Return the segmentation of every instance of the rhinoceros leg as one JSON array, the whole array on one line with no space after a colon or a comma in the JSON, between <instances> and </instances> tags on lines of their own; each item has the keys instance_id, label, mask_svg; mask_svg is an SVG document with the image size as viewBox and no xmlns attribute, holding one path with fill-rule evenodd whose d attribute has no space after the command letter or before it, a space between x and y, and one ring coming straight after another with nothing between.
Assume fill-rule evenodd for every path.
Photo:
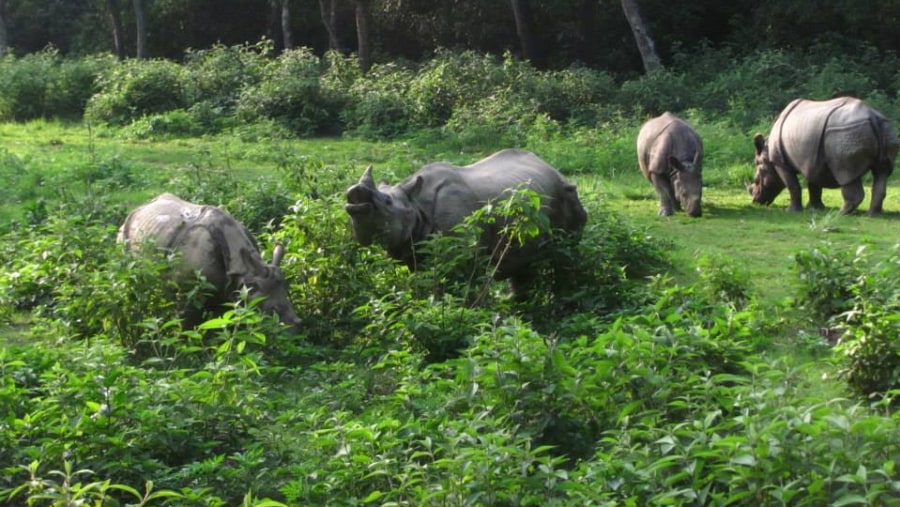
<instances>
[{"instance_id":1,"label":"rhinoceros leg","mask_svg":"<svg viewBox=\"0 0 900 507\"><path fill-rule=\"evenodd\" d=\"M784 171L776 169L786 186L790 195L790 203L788 211L802 211L802 190L796 173L789 171Z\"/></svg>"},{"instance_id":2,"label":"rhinoceros leg","mask_svg":"<svg viewBox=\"0 0 900 507\"><path fill-rule=\"evenodd\" d=\"M678 204L676 201L674 190L672 183L668 176L655 173L651 173L651 180L655 188L660 199L659 216L672 216Z\"/></svg>"},{"instance_id":3,"label":"rhinoceros leg","mask_svg":"<svg viewBox=\"0 0 900 507\"><path fill-rule=\"evenodd\" d=\"M888 172L877 171L873 171L872 197L868 213L870 215L881 214L883 207L883 203L886 195L886 191L888 176Z\"/></svg>"},{"instance_id":4,"label":"rhinoceros leg","mask_svg":"<svg viewBox=\"0 0 900 507\"><path fill-rule=\"evenodd\" d=\"M842 196L844 201L840 211L841 214L849 214L856 210L859 205L862 201L865 195L862 182L862 178L861 177L841 187Z\"/></svg>"},{"instance_id":5,"label":"rhinoceros leg","mask_svg":"<svg viewBox=\"0 0 900 507\"><path fill-rule=\"evenodd\" d=\"M809 200L806 208L811 209L821 210L825 208L824 204L822 200L822 187L811 183L808 184Z\"/></svg>"}]
</instances>

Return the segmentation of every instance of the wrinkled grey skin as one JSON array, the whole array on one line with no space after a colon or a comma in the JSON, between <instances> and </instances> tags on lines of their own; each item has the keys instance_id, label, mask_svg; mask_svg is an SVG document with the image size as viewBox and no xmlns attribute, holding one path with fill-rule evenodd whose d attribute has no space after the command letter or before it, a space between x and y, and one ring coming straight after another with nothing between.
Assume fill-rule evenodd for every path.
<instances>
[{"instance_id":1,"label":"wrinkled grey skin","mask_svg":"<svg viewBox=\"0 0 900 507\"><path fill-rule=\"evenodd\" d=\"M860 100L852 97L842 97L826 101L795 99L782 111L775 123L767 140L759 133L754 138L756 171L754 181L746 187L754 203L769 205L786 187L790 194L790 211L802 211L802 193L797 175L802 174L807 179L809 195L808 208L823 209L822 188L840 188L843 196L842 214L852 213L864 199L863 176L871 170L873 177L872 196L868 214L879 214L882 210L888 178L892 172L898 149L897 135L893 127L883 115Z\"/></svg>"},{"instance_id":2,"label":"wrinkled grey skin","mask_svg":"<svg viewBox=\"0 0 900 507\"><path fill-rule=\"evenodd\" d=\"M660 199L659 216L669 216L682 207L690 217L700 217L702 213L701 207L702 193L702 169L703 147L701 139L691 126L671 113L667 112L644 123L637 137L637 155L641 172L654 186Z\"/></svg>"},{"instance_id":3,"label":"wrinkled grey skin","mask_svg":"<svg viewBox=\"0 0 900 507\"><path fill-rule=\"evenodd\" d=\"M375 183L370 165L357 184L348 189L346 210L351 217L354 238L361 244L368 245L376 241L386 248L390 256L405 263L413 270L422 259L415 245L435 233L447 232L489 201L501 199L512 190L520 188L533 190L542 196L542 208L553 228L579 232L586 223L587 215L578 197L575 185L569 182L555 169L534 154L526 151L505 149L469 166L459 167L443 162L429 164L399 184ZM537 247L521 249L503 259L498 269L497 278L509 278L515 292L517 286L524 286L531 277L528 268ZM485 246L492 249L500 238L488 233L485 238Z\"/></svg>"},{"instance_id":4,"label":"wrinkled grey skin","mask_svg":"<svg viewBox=\"0 0 900 507\"><path fill-rule=\"evenodd\" d=\"M288 295L288 285L278 266L285 250L281 244L276 247L271 265L265 263L261 257L254 240L245 227L220 208L187 202L170 193L164 193L132 211L118 231L117 241L124 242L128 251L137 252L143 243L150 243L160 250L179 253L186 267L192 271L199 271L218 291L208 304L212 306L236 299L237 291L244 285L250 290L251 296L265 296L265 300L260 303L261 310L277 314L284 325L297 326L299 321Z\"/></svg>"}]
</instances>

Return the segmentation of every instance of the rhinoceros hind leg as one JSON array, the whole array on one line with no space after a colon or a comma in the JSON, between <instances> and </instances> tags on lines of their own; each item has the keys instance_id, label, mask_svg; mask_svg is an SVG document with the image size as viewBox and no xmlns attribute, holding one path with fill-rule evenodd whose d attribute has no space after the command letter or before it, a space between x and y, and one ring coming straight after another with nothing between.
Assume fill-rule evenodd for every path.
<instances>
[{"instance_id":1,"label":"rhinoceros hind leg","mask_svg":"<svg viewBox=\"0 0 900 507\"><path fill-rule=\"evenodd\" d=\"M858 178L852 182L841 187L842 196L844 201L840 211L841 214L849 214L855 211L864 198L865 194L862 183L862 179Z\"/></svg>"},{"instance_id":2,"label":"rhinoceros hind leg","mask_svg":"<svg viewBox=\"0 0 900 507\"><path fill-rule=\"evenodd\" d=\"M809 183L808 187L809 197L809 201L807 205L808 209L822 210L826 208L822 200L822 188L823 187Z\"/></svg>"},{"instance_id":3,"label":"rhinoceros hind leg","mask_svg":"<svg viewBox=\"0 0 900 507\"><path fill-rule=\"evenodd\" d=\"M888 177L888 173L875 171L872 188L872 194L870 206L868 212L869 215L876 215L881 213L883 209L883 204L886 194L887 181Z\"/></svg>"}]
</instances>

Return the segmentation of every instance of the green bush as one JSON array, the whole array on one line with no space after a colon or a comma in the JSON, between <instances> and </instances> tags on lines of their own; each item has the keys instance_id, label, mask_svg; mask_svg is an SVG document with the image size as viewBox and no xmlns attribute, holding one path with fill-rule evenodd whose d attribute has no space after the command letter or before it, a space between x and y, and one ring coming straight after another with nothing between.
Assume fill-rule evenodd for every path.
<instances>
[{"instance_id":1,"label":"green bush","mask_svg":"<svg viewBox=\"0 0 900 507\"><path fill-rule=\"evenodd\" d=\"M232 110L240 97L241 91L246 87L255 85L261 81L269 61L268 54L272 51L271 41L263 41L258 43L233 46L215 45L208 49L188 51L185 56L185 70L187 75L185 83L185 92L189 104L205 103L212 107L218 108L226 112Z\"/></svg>"},{"instance_id":2,"label":"green bush","mask_svg":"<svg viewBox=\"0 0 900 507\"><path fill-rule=\"evenodd\" d=\"M406 133L412 127L413 115L413 106L408 97L410 83L416 75L412 71L393 64L376 65L363 77L355 80L348 90L349 99L348 107L340 114L348 131L366 138L383 138L396 136Z\"/></svg>"},{"instance_id":3,"label":"green bush","mask_svg":"<svg viewBox=\"0 0 900 507\"><path fill-rule=\"evenodd\" d=\"M334 96L321 86L323 67L320 59L307 48L302 48L284 52L276 59L269 62L263 69L261 80L243 88L237 104L236 113L240 120L250 122L266 119L276 120L297 134L303 136L341 132L337 117L344 97Z\"/></svg>"},{"instance_id":4,"label":"green bush","mask_svg":"<svg viewBox=\"0 0 900 507\"><path fill-rule=\"evenodd\" d=\"M826 245L827 246L796 254L795 259L801 283L801 292L798 298L798 303L807 313L809 318L814 321L826 321L851 309L858 292L854 289L865 281L869 266L868 254L864 247L857 248L855 252Z\"/></svg>"},{"instance_id":5,"label":"green bush","mask_svg":"<svg viewBox=\"0 0 900 507\"><path fill-rule=\"evenodd\" d=\"M85 119L90 122L96 122L114 125L126 125L144 116L185 108L188 104L185 89L187 76L184 67L174 62L166 60L127 60L108 69L99 79L99 91L90 99L85 112Z\"/></svg>"}]
</instances>

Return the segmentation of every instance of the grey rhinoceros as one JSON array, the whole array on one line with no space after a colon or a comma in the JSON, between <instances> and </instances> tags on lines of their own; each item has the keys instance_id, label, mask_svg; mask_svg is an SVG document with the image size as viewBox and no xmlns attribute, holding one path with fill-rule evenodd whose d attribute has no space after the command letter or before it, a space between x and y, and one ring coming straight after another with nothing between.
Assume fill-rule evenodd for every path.
<instances>
[{"instance_id":1,"label":"grey rhinoceros","mask_svg":"<svg viewBox=\"0 0 900 507\"><path fill-rule=\"evenodd\" d=\"M163 251L177 253L186 267L193 271L200 271L217 292L206 302L210 306L236 300L237 291L246 285L252 296L265 296L259 307L263 310L277 314L282 322L295 327L300 323L288 295L288 285L278 266L285 251L281 244L274 249L272 265L264 262L253 238L244 226L224 210L214 206L193 204L169 193L164 193L132 211L118 230L117 241L124 242L128 251L138 251L143 243L148 243Z\"/></svg>"},{"instance_id":2,"label":"grey rhinoceros","mask_svg":"<svg viewBox=\"0 0 900 507\"><path fill-rule=\"evenodd\" d=\"M873 175L872 194L869 214L881 213L886 192L887 180L892 171L898 150L897 135L893 127L883 115L857 98L841 97L825 101L794 99L780 114L766 140L761 133L754 136L756 172L754 180L747 188L754 203L769 205L785 187L790 193L790 211L802 210L802 194L797 174L803 174L808 181L809 207L819 209L823 207L822 188L841 188L843 201L840 213L852 213L864 199L863 176L870 170Z\"/></svg>"},{"instance_id":3,"label":"grey rhinoceros","mask_svg":"<svg viewBox=\"0 0 900 507\"><path fill-rule=\"evenodd\" d=\"M400 184L375 183L370 165L357 184L348 189L346 210L351 218L353 235L360 244L367 245L376 240L387 249L390 256L405 263L412 270L421 260L421 252L417 245L434 233L446 233L474 212L489 202L502 199L516 189L530 189L542 196L541 208L552 228L579 233L586 223L587 215L578 197L576 186L568 181L555 169L531 152L507 148L469 166L459 167L442 161L424 166ZM528 266L540 249L541 241L532 241L529 246L520 248L499 261L496 279L508 278L516 297L525 297L524 288L533 276ZM481 242L492 251L501 239L494 231L488 230Z\"/></svg>"},{"instance_id":4,"label":"grey rhinoceros","mask_svg":"<svg viewBox=\"0 0 900 507\"><path fill-rule=\"evenodd\" d=\"M669 111L644 123L639 132L636 144L639 166L642 173L654 186L660 199L659 216L670 216L682 206L690 217L701 217L703 147L701 139L692 127Z\"/></svg>"}]
</instances>

